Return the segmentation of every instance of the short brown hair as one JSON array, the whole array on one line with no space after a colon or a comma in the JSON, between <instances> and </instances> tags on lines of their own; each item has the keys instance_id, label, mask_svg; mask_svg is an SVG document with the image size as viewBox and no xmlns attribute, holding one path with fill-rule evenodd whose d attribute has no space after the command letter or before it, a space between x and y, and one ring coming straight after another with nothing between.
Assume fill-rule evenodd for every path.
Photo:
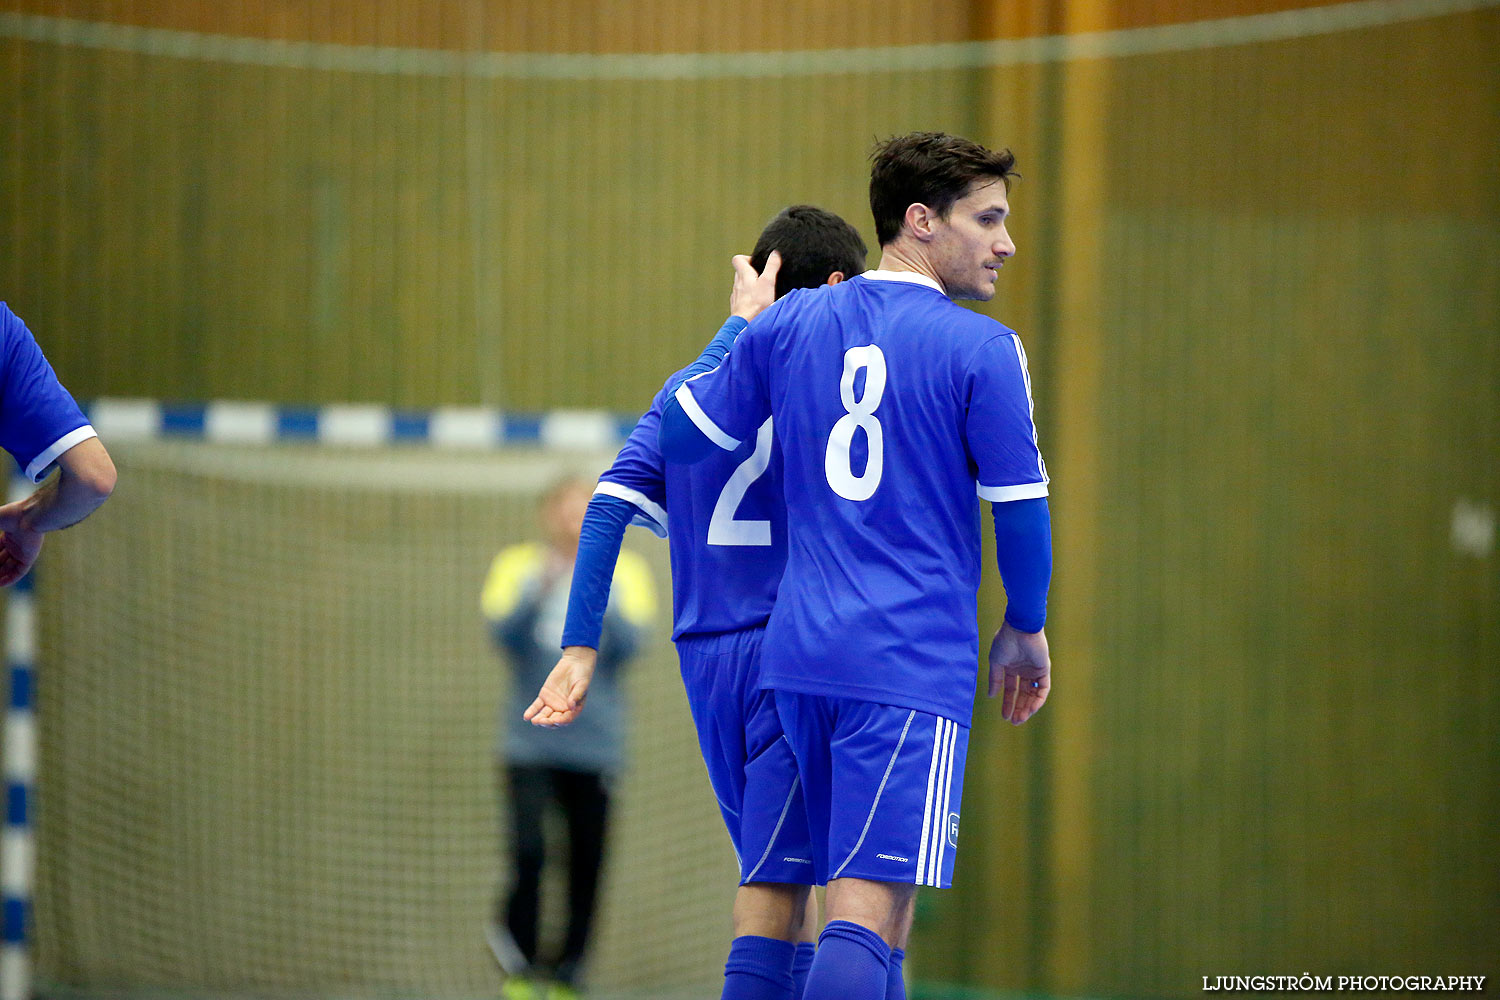
<instances>
[{"instance_id":1,"label":"short brown hair","mask_svg":"<svg viewBox=\"0 0 1500 1000\"><path fill-rule=\"evenodd\" d=\"M879 244L884 247L899 235L907 209L911 204L921 203L934 210L940 218L946 218L953 206L980 178L996 178L1005 182L1008 191L1012 178L1020 176L1014 171L1015 158L1009 149L992 151L970 140L940 132L914 132L878 142L871 154L870 202Z\"/></svg>"}]
</instances>

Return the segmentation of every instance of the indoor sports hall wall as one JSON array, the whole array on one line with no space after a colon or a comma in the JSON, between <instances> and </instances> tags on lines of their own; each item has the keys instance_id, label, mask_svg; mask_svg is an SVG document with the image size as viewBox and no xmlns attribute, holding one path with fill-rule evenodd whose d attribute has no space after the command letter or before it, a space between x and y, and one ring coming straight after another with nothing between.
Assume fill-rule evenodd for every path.
<instances>
[{"instance_id":1,"label":"indoor sports hall wall","mask_svg":"<svg viewBox=\"0 0 1500 1000\"><path fill-rule=\"evenodd\" d=\"M1485 151L1500 147L1500 16L1487 11L1333 34L1066 65L1063 87L1078 103L1059 158L1064 186L1055 353L1055 508L1060 527L1057 644L1060 677L1071 655L1080 697L1060 698L1051 731L1051 916L1053 985L1111 993L1172 992L1235 968L1354 974L1365 968L1492 967L1500 930L1496 823L1500 813L1500 580L1492 541L1478 556L1455 529L1476 500L1492 514L1500 492L1500 248L1500 181Z\"/></svg>"},{"instance_id":2,"label":"indoor sports hall wall","mask_svg":"<svg viewBox=\"0 0 1500 1000\"><path fill-rule=\"evenodd\" d=\"M77 395L635 410L721 321L730 257L784 204L807 200L844 213L875 246L864 195L871 140L913 128L943 128L1016 150L1023 179L1011 194L1018 254L988 311L1026 338L1052 487L1057 561L1050 623L1057 689L1043 716L1014 731L981 705L971 752L958 889L925 901L909 966L918 981L1062 995L1187 996L1217 975L1500 974L1500 572L1494 540L1500 461L1500 6L1491 0L1239 1L1204 7L1180 1L789 4L777 10L668 1L627 3L109 3L80 0L0 0L0 295L26 320ZM67 930L120 919L86 880L63 881L59 856L42 851L43 974L78 987L105 986L78 963L90 942ZM67 701L47 686L45 656L66 656L66 626L43 651L41 700ZM130 809L152 809L150 785L131 785ZM981 622L994 627L999 591L983 596ZM109 850L66 830L72 852Z\"/></svg>"},{"instance_id":3,"label":"indoor sports hall wall","mask_svg":"<svg viewBox=\"0 0 1500 1000\"><path fill-rule=\"evenodd\" d=\"M815 4L737 32L686 1L663 6L648 27L620 5L601 21L595 5L510 4L236 4L219 24L194 4L165 4L127 24L10 18L8 35L60 36L61 42L5 40L6 116L20 133L3 154L12 192L48 192L49 198L8 198L5 218L33 252L6 261L7 284L45 301L72 304L54 315L55 357L81 393L206 398L369 399L416 407L454 401L535 409L569 404L636 409L721 317L730 254L749 248L765 220L794 199L824 204L868 228L863 196L866 152L875 136L922 125L977 132L981 86L1000 94L1003 121L1028 121L1030 66L993 81L972 70L785 75L774 58L739 66L729 57L768 48L797 48ZM886 45L899 40L949 42L968 37L970 15L928 24L927 5L907 1L848 36L821 14L823 43ZM98 5L6 5L87 17ZM654 53L705 51L700 59L662 66ZM567 59L578 50L618 55Z\"/></svg>"}]
</instances>

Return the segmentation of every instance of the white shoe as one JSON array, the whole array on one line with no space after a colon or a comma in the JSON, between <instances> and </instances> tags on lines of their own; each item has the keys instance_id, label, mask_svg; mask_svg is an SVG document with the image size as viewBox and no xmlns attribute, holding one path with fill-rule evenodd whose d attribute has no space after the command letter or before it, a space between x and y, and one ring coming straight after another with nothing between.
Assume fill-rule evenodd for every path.
<instances>
[{"instance_id":1,"label":"white shoe","mask_svg":"<svg viewBox=\"0 0 1500 1000\"><path fill-rule=\"evenodd\" d=\"M520 976L529 972L529 964L506 927L498 922L493 922L487 925L485 932L486 939L493 956L502 969L509 976Z\"/></svg>"}]
</instances>

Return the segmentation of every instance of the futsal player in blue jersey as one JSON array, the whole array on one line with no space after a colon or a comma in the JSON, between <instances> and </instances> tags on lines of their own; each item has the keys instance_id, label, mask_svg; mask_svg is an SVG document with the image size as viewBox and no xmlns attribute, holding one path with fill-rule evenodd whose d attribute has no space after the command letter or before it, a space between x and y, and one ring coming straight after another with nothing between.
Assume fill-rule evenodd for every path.
<instances>
[{"instance_id":1,"label":"futsal player in blue jersey","mask_svg":"<svg viewBox=\"0 0 1500 1000\"><path fill-rule=\"evenodd\" d=\"M610 575L626 525L633 520L670 539L674 605L674 630L684 682L710 779L740 862L741 882L734 907L734 932L722 996L728 1000L788 1000L801 994L796 968L806 974L816 930L807 911L814 868L796 764L784 739L772 694L760 688L758 666L760 643L786 559L786 520L780 485L781 459L770 419L764 420L739 448L694 466L666 465L656 443L665 387L639 422L612 466L602 475L584 520L564 632L565 653L527 716L540 724L564 724L574 717L593 670ZM857 231L837 215L809 206L793 206L767 224L750 258L738 257L730 318L723 328L731 335L774 299L800 288L799 295L815 295L864 270L865 246Z\"/></svg>"},{"instance_id":2,"label":"futsal player in blue jersey","mask_svg":"<svg viewBox=\"0 0 1500 1000\"><path fill-rule=\"evenodd\" d=\"M1043 628L1051 566L1048 478L1037 443L1025 354L1014 331L953 301L991 299L999 271L1016 250L1006 228L1014 157L941 133L916 133L883 142L874 155L869 197L882 250L881 267L822 292L789 296L768 308L734 341L717 337L663 406L660 442L668 461L694 461L719 449L739 451L770 415L784 451L783 486L788 518L788 561L762 649L761 683L774 691L778 712L803 778L817 880L827 880L827 922L806 987L807 999L886 997L890 951L906 939L916 887L951 885L977 662L976 594L980 578L980 498L991 500L1008 608L990 649L989 694L1003 692L1002 715L1019 725L1041 707L1050 689L1050 662Z\"/></svg>"},{"instance_id":3,"label":"futsal player in blue jersey","mask_svg":"<svg viewBox=\"0 0 1500 1000\"><path fill-rule=\"evenodd\" d=\"M58 379L30 331L5 303L0 301L0 446L10 453L30 481L40 484L56 467L60 473L28 497L0 506L0 586L9 586L25 576L40 553L45 533L76 524L98 508L113 491L117 473L109 456L83 412Z\"/></svg>"}]
</instances>

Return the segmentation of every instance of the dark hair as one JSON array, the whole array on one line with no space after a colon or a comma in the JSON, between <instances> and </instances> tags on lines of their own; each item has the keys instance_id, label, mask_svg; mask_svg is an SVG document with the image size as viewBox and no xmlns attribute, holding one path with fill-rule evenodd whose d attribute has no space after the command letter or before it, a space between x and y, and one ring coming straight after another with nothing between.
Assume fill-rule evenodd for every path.
<instances>
[{"instance_id":1,"label":"dark hair","mask_svg":"<svg viewBox=\"0 0 1500 1000\"><path fill-rule=\"evenodd\" d=\"M859 233L840 216L810 205L794 205L778 213L764 228L751 255L751 263L758 272L762 271L771 251L778 250L782 259L776 280L776 297L780 298L794 288L813 288L825 283L833 271L841 272L847 278L864 272L867 248Z\"/></svg>"},{"instance_id":2,"label":"dark hair","mask_svg":"<svg viewBox=\"0 0 1500 1000\"><path fill-rule=\"evenodd\" d=\"M975 181L985 178L999 178L1009 190L1011 179L1019 176L1014 170L1015 156L1007 149L995 152L967 139L939 132L915 132L878 142L871 154L870 202L879 244L883 247L898 237L909 205L920 203L934 210L940 218L946 218L954 203L968 192Z\"/></svg>"}]
</instances>

